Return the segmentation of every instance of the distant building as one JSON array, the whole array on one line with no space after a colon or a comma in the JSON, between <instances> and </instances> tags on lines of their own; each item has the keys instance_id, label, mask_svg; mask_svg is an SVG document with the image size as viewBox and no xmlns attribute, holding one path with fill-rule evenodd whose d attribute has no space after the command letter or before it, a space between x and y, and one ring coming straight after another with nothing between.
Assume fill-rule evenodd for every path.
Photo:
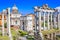
<instances>
[{"instance_id":1,"label":"distant building","mask_svg":"<svg viewBox=\"0 0 60 40\"><path fill-rule=\"evenodd\" d=\"M11 27L14 27L18 29L20 26L20 16L22 16L21 13L19 13L18 9L15 4L12 8L12 9L10 13L10 17L11 21L10 19L11 22L10 23ZM0 26L2 26L2 13L0 13ZM6 24L7 20L7 16L8 15L4 14L4 21Z\"/></svg>"},{"instance_id":2,"label":"distant building","mask_svg":"<svg viewBox=\"0 0 60 40\"><path fill-rule=\"evenodd\" d=\"M33 14L29 14L25 16L27 16L27 31L32 31L32 33L35 25L35 15Z\"/></svg>"},{"instance_id":3,"label":"distant building","mask_svg":"<svg viewBox=\"0 0 60 40\"><path fill-rule=\"evenodd\" d=\"M20 23L20 27L22 30L29 31L33 31L33 27L35 26L34 21L35 15L33 14L28 14L25 16L21 16L20 21L21 25Z\"/></svg>"},{"instance_id":4,"label":"distant building","mask_svg":"<svg viewBox=\"0 0 60 40\"><path fill-rule=\"evenodd\" d=\"M2 13L0 13L0 26L2 26ZM6 19L6 15L4 15L4 22L5 24L7 20Z\"/></svg>"},{"instance_id":5,"label":"distant building","mask_svg":"<svg viewBox=\"0 0 60 40\"><path fill-rule=\"evenodd\" d=\"M17 27L15 26L20 27L20 16L22 16L21 13L18 12L18 9L15 4L12 8L11 17L11 26L13 26Z\"/></svg>"}]
</instances>

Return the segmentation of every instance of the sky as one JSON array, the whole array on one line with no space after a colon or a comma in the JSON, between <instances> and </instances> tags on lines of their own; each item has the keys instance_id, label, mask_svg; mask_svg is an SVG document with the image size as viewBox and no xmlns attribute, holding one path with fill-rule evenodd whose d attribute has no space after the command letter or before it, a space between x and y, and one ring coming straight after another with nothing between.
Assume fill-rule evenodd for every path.
<instances>
[{"instance_id":1,"label":"sky","mask_svg":"<svg viewBox=\"0 0 60 40\"><path fill-rule=\"evenodd\" d=\"M23 15L31 13L34 13L34 8L32 7L37 6L42 6L44 4L48 4L50 6L48 7L55 8L59 6L60 6L60 0L0 0L0 12L2 12L2 10L8 8L9 6L12 10L12 8L15 3L18 8L19 12L23 14Z\"/></svg>"}]
</instances>

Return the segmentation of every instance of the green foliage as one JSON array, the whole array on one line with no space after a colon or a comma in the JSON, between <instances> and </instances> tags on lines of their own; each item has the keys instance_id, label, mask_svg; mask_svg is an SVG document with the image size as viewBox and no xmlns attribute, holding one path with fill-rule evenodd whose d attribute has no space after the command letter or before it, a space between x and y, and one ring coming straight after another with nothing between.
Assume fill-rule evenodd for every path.
<instances>
[{"instance_id":1,"label":"green foliage","mask_svg":"<svg viewBox=\"0 0 60 40\"><path fill-rule=\"evenodd\" d=\"M11 30L12 34L12 36L16 36L17 34L18 33L14 30Z\"/></svg>"},{"instance_id":2,"label":"green foliage","mask_svg":"<svg viewBox=\"0 0 60 40\"><path fill-rule=\"evenodd\" d=\"M14 40L16 40L17 36L17 31L16 31L12 28L11 27L11 31L13 39Z\"/></svg>"},{"instance_id":3,"label":"green foliage","mask_svg":"<svg viewBox=\"0 0 60 40\"><path fill-rule=\"evenodd\" d=\"M2 32L0 32L0 36L2 36Z\"/></svg>"},{"instance_id":4,"label":"green foliage","mask_svg":"<svg viewBox=\"0 0 60 40\"><path fill-rule=\"evenodd\" d=\"M13 36L13 40L16 40L16 36Z\"/></svg>"},{"instance_id":5,"label":"green foliage","mask_svg":"<svg viewBox=\"0 0 60 40\"><path fill-rule=\"evenodd\" d=\"M28 33L21 30L15 31L12 27L11 29L13 40L14 40L18 39L16 38L20 36L24 36Z\"/></svg>"},{"instance_id":6,"label":"green foliage","mask_svg":"<svg viewBox=\"0 0 60 40\"><path fill-rule=\"evenodd\" d=\"M9 37L7 36L0 36L0 40L9 40Z\"/></svg>"},{"instance_id":7,"label":"green foliage","mask_svg":"<svg viewBox=\"0 0 60 40\"><path fill-rule=\"evenodd\" d=\"M20 36L24 36L28 34L27 32L20 30L18 31Z\"/></svg>"},{"instance_id":8,"label":"green foliage","mask_svg":"<svg viewBox=\"0 0 60 40\"><path fill-rule=\"evenodd\" d=\"M42 31L43 35L51 34L52 33L56 32L56 30L52 29L50 30L48 30Z\"/></svg>"},{"instance_id":9,"label":"green foliage","mask_svg":"<svg viewBox=\"0 0 60 40\"><path fill-rule=\"evenodd\" d=\"M28 35L27 38L29 40L34 40L34 36L30 35Z\"/></svg>"},{"instance_id":10,"label":"green foliage","mask_svg":"<svg viewBox=\"0 0 60 40\"><path fill-rule=\"evenodd\" d=\"M58 36L55 37L57 38L55 39L60 40L60 37Z\"/></svg>"},{"instance_id":11,"label":"green foliage","mask_svg":"<svg viewBox=\"0 0 60 40\"><path fill-rule=\"evenodd\" d=\"M43 35L51 34L52 33L59 32L60 30L52 29L48 30L42 31Z\"/></svg>"}]
</instances>

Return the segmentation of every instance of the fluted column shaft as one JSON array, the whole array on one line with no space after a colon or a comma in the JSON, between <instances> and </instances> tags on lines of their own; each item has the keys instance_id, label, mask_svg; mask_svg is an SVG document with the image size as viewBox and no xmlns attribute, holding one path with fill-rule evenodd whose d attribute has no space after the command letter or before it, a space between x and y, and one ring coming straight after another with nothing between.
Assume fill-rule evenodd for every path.
<instances>
[{"instance_id":1,"label":"fluted column shaft","mask_svg":"<svg viewBox=\"0 0 60 40\"><path fill-rule=\"evenodd\" d=\"M44 12L44 31L45 29L45 13L47 12Z\"/></svg>"},{"instance_id":2,"label":"fluted column shaft","mask_svg":"<svg viewBox=\"0 0 60 40\"><path fill-rule=\"evenodd\" d=\"M54 14L54 28L58 28L56 26L56 16Z\"/></svg>"},{"instance_id":3,"label":"fluted column shaft","mask_svg":"<svg viewBox=\"0 0 60 40\"><path fill-rule=\"evenodd\" d=\"M53 28L52 21L52 11L51 14L51 28Z\"/></svg>"},{"instance_id":4,"label":"fluted column shaft","mask_svg":"<svg viewBox=\"0 0 60 40\"><path fill-rule=\"evenodd\" d=\"M49 24L49 15L50 13L48 11L48 31L50 29Z\"/></svg>"},{"instance_id":5,"label":"fluted column shaft","mask_svg":"<svg viewBox=\"0 0 60 40\"><path fill-rule=\"evenodd\" d=\"M8 32L10 39L11 40L12 40L12 38L10 26L10 8L8 8L7 13L8 11L7 17L8 17L7 21L8 19L7 25L8 23Z\"/></svg>"},{"instance_id":6,"label":"fluted column shaft","mask_svg":"<svg viewBox=\"0 0 60 40\"><path fill-rule=\"evenodd\" d=\"M60 16L59 18L60 14L58 14L58 27L60 31Z\"/></svg>"},{"instance_id":7,"label":"fluted column shaft","mask_svg":"<svg viewBox=\"0 0 60 40\"><path fill-rule=\"evenodd\" d=\"M2 34L4 37L4 12L2 15Z\"/></svg>"},{"instance_id":8,"label":"fluted column shaft","mask_svg":"<svg viewBox=\"0 0 60 40\"><path fill-rule=\"evenodd\" d=\"M38 23L39 21L39 30L41 33L41 12L38 12L39 18Z\"/></svg>"}]
</instances>

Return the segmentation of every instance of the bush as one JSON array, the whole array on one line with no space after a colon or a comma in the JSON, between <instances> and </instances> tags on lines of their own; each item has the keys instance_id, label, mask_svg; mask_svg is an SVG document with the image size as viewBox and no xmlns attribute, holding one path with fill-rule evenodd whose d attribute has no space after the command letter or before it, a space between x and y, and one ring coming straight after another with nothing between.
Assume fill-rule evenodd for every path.
<instances>
[{"instance_id":1,"label":"bush","mask_svg":"<svg viewBox=\"0 0 60 40\"><path fill-rule=\"evenodd\" d=\"M34 36L30 35L28 35L27 38L29 40L34 40Z\"/></svg>"},{"instance_id":2,"label":"bush","mask_svg":"<svg viewBox=\"0 0 60 40\"><path fill-rule=\"evenodd\" d=\"M27 32L20 30L18 31L20 36L24 36L28 34Z\"/></svg>"},{"instance_id":3,"label":"bush","mask_svg":"<svg viewBox=\"0 0 60 40\"><path fill-rule=\"evenodd\" d=\"M12 36L16 36L17 34L15 30L11 30L12 34Z\"/></svg>"},{"instance_id":4,"label":"bush","mask_svg":"<svg viewBox=\"0 0 60 40\"><path fill-rule=\"evenodd\" d=\"M11 31L13 39L14 40L16 40L17 36L17 32L12 28L11 27Z\"/></svg>"},{"instance_id":5,"label":"bush","mask_svg":"<svg viewBox=\"0 0 60 40\"><path fill-rule=\"evenodd\" d=\"M16 40L16 36L13 36L13 40Z\"/></svg>"}]
</instances>

